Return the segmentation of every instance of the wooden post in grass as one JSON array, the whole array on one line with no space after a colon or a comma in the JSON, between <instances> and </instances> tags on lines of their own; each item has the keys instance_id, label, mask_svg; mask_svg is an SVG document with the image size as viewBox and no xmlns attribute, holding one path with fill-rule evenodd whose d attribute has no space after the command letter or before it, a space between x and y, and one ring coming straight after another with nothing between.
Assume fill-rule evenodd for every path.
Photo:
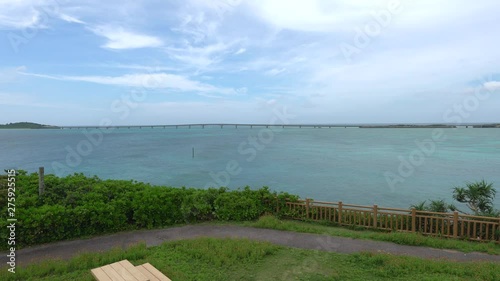
<instances>
[{"instance_id":1,"label":"wooden post in grass","mask_svg":"<svg viewBox=\"0 0 500 281\"><path fill-rule=\"evenodd\" d=\"M411 209L412 213L412 232L414 232L415 234L416 230L416 209L414 208Z\"/></svg>"},{"instance_id":2,"label":"wooden post in grass","mask_svg":"<svg viewBox=\"0 0 500 281\"><path fill-rule=\"evenodd\" d=\"M458 211L454 211L453 220L453 237L456 238L457 238L458 234Z\"/></svg>"},{"instance_id":3,"label":"wooden post in grass","mask_svg":"<svg viewBox=\"0 0 500 281\"><path fill-rule=\"evenodd\" d=\"M339 201L338 204L338 222L340 226L342 223L342 201Z\"/></svg>"},{"instance_id":4,"label":"wooden post in grass","mask_svg":"<svg viewBox=\"0 0 500 281\"><path fill-rule=\"evenodd\" d=\"M378 206L375 204L373 207L373 216L374 220L373 224L373 228L376 229L378 224Z\"/></svg>"},{"instance_id":5,"label":"wooden post in grass","mask_svg":"<svg viewBox=\"0 0 500 281\"><path fill-rule=\"evenodd\" d=\"M39 167L39 196L41 196L44 192L44 167Z\"/></svg>"}]
</instances>

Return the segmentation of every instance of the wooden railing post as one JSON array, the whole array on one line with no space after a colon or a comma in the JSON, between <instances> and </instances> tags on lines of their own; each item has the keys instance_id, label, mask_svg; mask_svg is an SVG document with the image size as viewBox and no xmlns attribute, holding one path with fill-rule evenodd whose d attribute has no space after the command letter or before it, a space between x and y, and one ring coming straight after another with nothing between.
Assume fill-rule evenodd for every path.
<instances>
[{"instance_id":1,"label":"wooden railing post","mask_svg":"<svg viewBox=\"0 0 500 281\"><path fill-rule=\"evenodd\" d=\"M411 209L412 213L412 232L416 232L416 209L414 208Z\"/></svg>"},{"instance_id":2,"label":"wooden railing post","mask_svg":"<svg viewBox=\"0 0 500 281\"><path fill-rule=\"evenodd\" d=\"M340 226L342 223L342 201L339 201L338 204L338 222Z\"/></svg>"},{"instance_id":3,"label":"wooden railing post","mask_svg":"<svg viewBox=\"0 0 500 281\"><path fill-rule=\"evenodd\" d=\"M39 196L41 196L44 192L44 167L39 167Z\"/></svg>"},{"instance_id":4,"label":"wooden railing post","mask_svg":"<svg viewBox=\"0 0 500 281\"><path fill-rule=\"evenodd\" d=\"M499 215L498 222L498 227L497 229L500 233L500 217ZM500 234L497 240L498 241L500 242ZM494 237L493 238L494 240Z\"/></svg>"},{"instance_id":5,"label":"wooden railing post","mask_svg":"<svg viewBox=\"0 0 500 281\"><path fill-rule=\"evenodd\" d=\"M309 219L310 217L310 199L308 198L306 198L306 218Z\"/></svg>"},{"instance_id":6,"label":"wooden railing post","mask_svg":"<svg viewBox=\"0 0 500 281\"><path fill-rule=\"evenodd\" d=\"M453 237L456 238L457 238L458 234L458 211L454 211L453 222Z\"/></svg>"},{"instance_id":7,"label":"wooden railing post","mask_svg":"<svg viewBox=\"0 0 500 281\"><path fill-rule=\"evenodd\" d=\"M376 229L378 226L378 207L379 206L375 205L373 207L373 219L374 219L373 223L373 227Z\"/></svg>"}]
</instances>

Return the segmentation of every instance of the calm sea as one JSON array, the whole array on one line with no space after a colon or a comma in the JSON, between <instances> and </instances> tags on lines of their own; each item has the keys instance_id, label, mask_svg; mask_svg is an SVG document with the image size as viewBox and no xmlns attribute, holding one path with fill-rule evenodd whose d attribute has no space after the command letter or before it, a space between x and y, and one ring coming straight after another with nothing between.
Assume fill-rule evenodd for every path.
<instances>
[{"instance_id":1,"label":"calm sea","mask_svg":"<svg viewBox=\"0 0 500 281\"><path fill-rule=\"evenodd\" d=\"M262 128L207 128L186 129L164 128L146 129L116 129L102 133L98 130L0 130L0 169L15 168L34 172L43 165L47 173L54 173L61 176L76 172L108 179L132 179L159 185L195 187L222 186L236 188L248 185L254 188L269 186L272 190L285 191L323 201L342 201L346 203L399 207L405 207L426 199L444 199L451 202L451 191L454 186L464 185L467 181L485 180L493 183L499 192L495 204L500 208L500 129L421 129L287 128L273 131Z\"/></svg>"}]
</instances>

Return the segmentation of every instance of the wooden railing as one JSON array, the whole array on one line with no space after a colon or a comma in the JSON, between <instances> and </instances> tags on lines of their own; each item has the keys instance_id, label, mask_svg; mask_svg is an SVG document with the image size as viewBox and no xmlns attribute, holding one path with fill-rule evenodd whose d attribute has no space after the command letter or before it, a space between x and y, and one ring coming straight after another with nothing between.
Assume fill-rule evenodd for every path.
<instances>
[{"instance_id":1,"label":"wooden railing","mask_svg":"<svg viewBox=\"0 0 500 281\"><path fill-rule=\"evenodd\" d=\"M337 225L346 226L357 226L367 228L391 231L420 233L427 235L461 239L465 239L481 241L494 241L500 244L500 218L492 217L485 217L461 214L456 211L452 213L446 213L423 211L418 211L414 209L382 208L376 205L370 206L354 205L350 204L316 201L307 198L306 200L286 201L283 209L279 210L284 215L294 219L331 222Z\"/></svg>"}]
</instances>

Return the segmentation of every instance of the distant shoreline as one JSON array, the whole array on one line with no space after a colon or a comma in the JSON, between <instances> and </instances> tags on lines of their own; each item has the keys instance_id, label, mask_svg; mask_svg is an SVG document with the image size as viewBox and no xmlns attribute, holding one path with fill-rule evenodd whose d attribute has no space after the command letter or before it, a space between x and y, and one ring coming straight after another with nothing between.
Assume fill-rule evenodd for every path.
<instances>
[{"instance_id":1,"label":"distant shoreline","mask_svg":"<svg viewBox=\"0 0 500 281\"><path fill-rule=\"evenodd\" d=\"M0 129L59 129L62 127L53 126L49 125L45 125L36 123L28 122L19 122L15 123L10 123L2 125L0 125Z\"/></svg>"},{"instance_id":2,"label":"distant shoreline","mask_svg":"<svg viewBox=\"0 0 500 281\"><path fill-rule=\"evenodd\" d=\"M212 123L202 124L188 124L166 125L120 125L98 126L58 126L46 125L29 122L20 122L16 123L11 123L3 125L0 125L0 129L112 129L125 128L129 129L134 128L173 128L171 127L180 128L189 128L193 127L197 128L214 127L236 127L234 128L243 127L263 127L267 128L278 127L315 128L387 128L458 128L500 128L500 123L454 124L248 124L250 123L242 124L221 123L217 124Z\"/></svg>"}]
</instances>

